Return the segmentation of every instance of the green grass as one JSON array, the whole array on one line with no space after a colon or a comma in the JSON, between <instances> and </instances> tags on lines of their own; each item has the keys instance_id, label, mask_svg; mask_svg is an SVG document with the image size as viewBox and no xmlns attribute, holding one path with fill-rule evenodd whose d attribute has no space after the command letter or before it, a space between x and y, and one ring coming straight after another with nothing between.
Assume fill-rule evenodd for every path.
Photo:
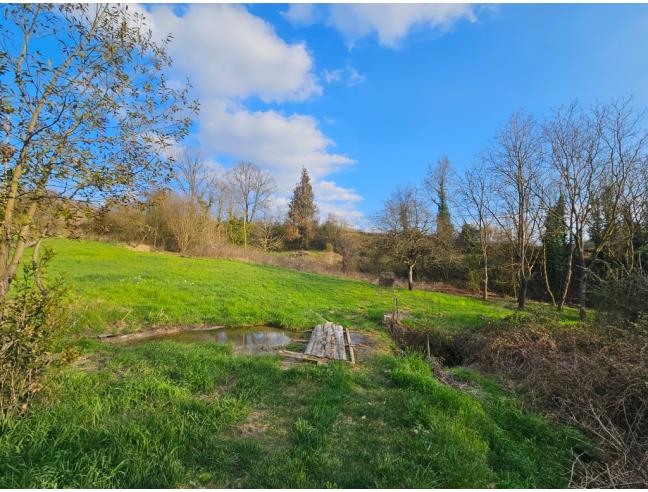
<instances>
[{"instance_id":1,"label":"green grass","mask_svg":"<svg viewBox=\"0 0 648 492\"><path fill-rule=\"evenodd\" d=\"M0 420L0 488L65 487L264 487L268 488L355 487L566 487L573 454L588 449L576 432L523 411L517 399L477 372L454 368L454 377L469 382L468 389L456 389L439 382L422 358L381 353L353 368L340 362L318 367L306 364L283 370L279 357L235 356L229 348L210 343L184 344L169 341L152 341L130 346L104 344L81 338L74 343L82 355L74 364L50 369L42 381L43 390L36 395L23 417ZM78 333L139 329L154 324L247 324L272 323L290 327L309 327L326 318L355 328L377 330L382 313L391 309L392 292L361 282L226 260L186 258L160 253L140 253L108 244L85 241L54 240L49 243L57 252L50 274L62 273L73 290L73 315ZM512 311L501 305L438 293L397 291L400 306L421 322L430 322L449 332L477 326L486 317L504 316Z\"/></svg>"},{"instance_id":2,"label":"green grass","mask_svg":"<svg viewBox=\"0 0 648 492\"><path fill-rule=\"evenodd\" d=\"M571 450L582 447L578 435L569 429L554 427L538 416L523 413L511 398L480 392L476 396L438 383L424 362L415 357L382 356L355 370L339 362L325 367L303 365L283 371L277 357L232 357L227 348L209 344L191 346L165 341L127 347L88 345L85 350L95 355L84 367L70 367L51 373L46 382L47 390L24 418L6 423L0 433L0 487L282 487L488 487L564 487L568 481Z\"/></svg>"},{"instance_id":3,"label":"green grass","mask_svg":"<svg viewBox=\"0 0 648 492\"><path fill-rule=\"evenodd\" d=\"M325 320L335 321L355 328L371 328L392 308L393 292L364 282L224 259L184 258L173 254L138 252L106 243L58 239L47 242L57 253L52 263L52 273L61 273L73 289L75 322L79 331L94 333L115 329L116 325L126 331L157 324L211 324L242 325L267 323L290 328L309 328ZM512 312L505 307L471 298L431 292L399 290L395 291L401 309L411 311L416 319L433 319L438 326L453 330L479 325L485 317L500 317Z\"/></svg>"}]
</instances>

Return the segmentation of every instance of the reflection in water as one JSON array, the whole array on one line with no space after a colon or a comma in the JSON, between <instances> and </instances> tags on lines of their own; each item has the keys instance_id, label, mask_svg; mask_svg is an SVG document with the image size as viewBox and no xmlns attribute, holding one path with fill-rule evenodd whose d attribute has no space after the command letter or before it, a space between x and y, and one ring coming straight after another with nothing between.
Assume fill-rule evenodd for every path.
<instances>
[{"instance_id":1,"label":"reflection in water","mask_svg":"<svg viewBox=\"0 0 648 492\"><path fill-rule=\"evenodd\" d=\"M225 328L203 331L192 331L157 337L156 336L155 340L166 339L184 343L214 343L226 345L232 345L234 352L242 354L262 354L275 353L277 349L286 345L292 340L286 331L276 328L261 326L257 327L235 328Z\"/></svg>"}]
</instances>

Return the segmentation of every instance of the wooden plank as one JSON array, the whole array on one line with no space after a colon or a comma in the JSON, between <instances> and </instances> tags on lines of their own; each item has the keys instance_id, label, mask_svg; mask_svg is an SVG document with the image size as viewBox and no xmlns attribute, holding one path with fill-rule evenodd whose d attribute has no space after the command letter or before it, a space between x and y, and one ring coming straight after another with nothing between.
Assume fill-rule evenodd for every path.
<instances>
[{"instance_id":1,"label":"wooden plank","mask_svg":"<svg viewBox=\"0 0 648 492\"><path fill-rule=\"evenodd\" d=\"M319 346L324 330L324 325L317 325L313 332L311 336L311 345L310 349L306 353L313 355L319 354Z\"/></svg>"},{"instance_id":2,"label":"wooden plank","mask_svg":"<svg viewBox=\"0 0 648 492\"><path fill-rule=\"evenodd\" d=\"M335 359L335 344L334 335L333 324L329 322L327 326L327 335L326 342L327 340L326 349L326 357L329 359Z\"/></svg>"},{"instance_id":3,"label":"wooden plank","mask_svg":"<svg viewBox=\"0 0 648 492\"><path fill-rule=\"evenodd\" d=\"M350 334L348 329L345 330L349 351L350 361L352 365L355 365L355 358L353 346L351 340Z\"/></svg>"},{"instance_id":4,"label":"wooden plank","mask_svg":"<svg viewBox=\"0 0 648 492\"><path fill-rule=\"evenodd\" d=\"M340 325L336 325L331 322L326 322L316 326L313 330L304 352L305 354L321 358L340 360L347 360L345 345L344 328Z\"/></svg>"},{"instance_id":5,"label":"wooden plank","mask_svg":"<svg viewBox=\"0 0 648 492\"><path fill-rule=\"evenodd\" d=\"M305 353L316 356L321 357L325 357L325 344L326 324L321 325L317 325L313 332Z\"/></svg>"},{"instance_id":6,"label":"wooden plank","mask_svg":"<svg viewBox=\"0 0 648 492\"><path fill-rule=\"evenodd\" d=\"M314 343L318 336L318 334L321 329L321 325L317 325L313 330L310 337L309 341L305 350L306 351L304 352L309 354L313 352Z\"/></svg>"},{"instance_id":7,"label":"wooden plank","mask_svg":"<svg viewBox=\"0 0 648 492\"><path fill-rule=\"evenodd\" d=\"M344 338L344 334L343 327L339 325L334 325L334 332L336 344L336 359L341 360L346 360L345 345Z\"/></svg>"},{"instance_id":8,"label":"wooden plank","mask_svg":"<svg viewBox=\"0 0 648 492\"><path fill-rule=\"evenodd\" d=\"M290 351L284 350L278 350L276 354L283 356L293 358L300 360L304 360L312 362L315 362L319 364L324 364L328 362L328 360L324 358L313 356L308 354L304 354L297 352Z\"/></svg>"},{"instance_id":9,"label":"wooden plank","mask_svg":"<svg viewBox=\"0 0 648 492\"><path fill-rule=\"evenodd\" d=\"M327 325L326 352L326 357L329 359L334 359L335 342L334 339L333 325L330 321Z\"/></svg>"}]
</instances>

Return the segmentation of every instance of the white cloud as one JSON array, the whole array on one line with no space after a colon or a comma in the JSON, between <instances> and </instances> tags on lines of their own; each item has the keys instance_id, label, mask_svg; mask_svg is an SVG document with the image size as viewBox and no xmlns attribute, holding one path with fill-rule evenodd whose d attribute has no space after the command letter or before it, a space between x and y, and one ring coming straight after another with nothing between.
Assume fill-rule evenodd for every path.
<instances>
[{"instance_id":1,"label":"white cloud","mask_svg":"<svg viewBox=\"0 0 648 492\"><path fill-rule=\"evenodd\" d=\"M363 199L352 189L338 186L334 181L326 180L322 180L314 185L314 192L320 201L332 202L339 201L358 202Z\"/></svg>"},{"instance_id":2,"label":"white cloud","mask_svg":"<svg viewBox=\"0 0 648 492\"><path fill-rule=\"evenodd\" d=\"M313 24L318 21L320 17L320 13L314 4L303 4L290 4L287 10L281 13L291 24L298 26L308 26Z\"/></svg>"},{"instance_id":3,"label":"white cloud","mask_svg":"<svg viewBox=\"0 0 648 492\"><path fill-rule=\"evenodd\" d=\"M329 180L322 180L313 184L315 200L320 211L320 220L324 221L331 214L342 219L350 225L358 227L364 227L366 221L363 213L357 209L357 203L363 199L352 189L339 186L333 181Z\"/></svg>"},{"instance_id":4,"label":"white cloud","mask_svg":"<svg viewBox=\"0 0 648 492\"><path fill-rule=\"evenodd\" d=\"M262 19L251 14L242 6L219 4L214 5L194 4L187 8L182 16L176 15L170 6L154 6L146 13L147 21L156 35L162 37L172 32L174 38L168 50L173 58L176 73L189 74L193 84L200 96L239 97L259 96L264 102L300 101L322 92L313 72L314 62L304 43L288 44L277 35L272 25Z\"/></svg>"},{"instance_id":5,"label":"white cloud","mask_svg":"<svg viewBox=\"0 0 648 492\"><path fill-rule=\"evenodd\" d=\"M264 102L300 101L321 93L314 71L314 62L304 43L290 44L279 38L271 25L248 12L244 7L231 5L194 5L185 8L179 16L168 6L152 6L146 15L155 35L162 37L171 32L174 38L168 50L174 59L174 73L179 79L188 76L201 103L194 136L205 156L212 157L227 156L234 160L249 160L272 172L278 183L278 191L273 200L275 208L282 210L286 208L288 197L297 181L302 167L307 167L315 185L317 199L325 218L330 211L356 225L363 215L354 206L361 198L352 190L339 187L324 177L353 163L352 159L333 150L335 143L321 131L315 118L305 114L285 114L277 110L250 110L246 105L246 98L257 96ZM354 85L364 78L348 63L340 74L343 83ZM222 172L221 164L213 160L214 172ZM310 14L303 9L300 14L303 23ZM298 22L298 9L293 12L292 21Z\"/></svg>"},{"instance_id":6,"label":"white cloud","mask_svg":"<svg viewBox=\"0 0 648 492\"><path fill-rule=\"evenodd\" d=\"M350 225L359 228L366 228L366 219L363 213L356 208L355 204L347 202L341 203L319 202L318 200L317 204L320 214L320 221L325 221L328 216L332 215L343 220Z\"/></svg>"},{"instance_id":7,"label":"white cloud","mask_svg":"<svg viewBox=\"0 0 648 492\"><path fill-rule=\"evenodd\" d=\"M340 81L342 77L343 71L343 69L326 70L326 68L323 72L323 76L326 83L329 84Z\"/></svg>"},{"instance_id":8,"label":"white cloud","mask_svg":"<svg viewBox=\"0 0 648 492\"><path fill-rule=\"evenodd\" d=\"M286 116L277 111L251 111L222 100L211 100L204 103L199 119L201 136L203 147L209 151L221 154L227 154L239 159L245 159L270 168L276 173L281 191L288 192L296 182L302 167L306 167L315 180L352 163L351 159L345 155L329 152L334 143L321 132L315 118L305 115L294 115Z\"/></svg>"},{"instance_id":9,"label":"white cloud","mask_svg":"<svg viewBox=\"0 0 648 492\"><path fill-rule=\"evenodd\" d=\"M365 81L366 77L358 72L348 61L344 69L325 70L321 73L324 79L327 84L338 82L342 82L351 87L359 84Z\"/></svg>"},{"instance_id":10,"label":"white cloud","mask_svg":"<svg viewBox=\"0 0 648 492\"><path fill-rule=\"evenodd\" d=\"M350 47L354 46L359 40L375 34L381 45L395 49L413 28L437 29L443 31L449 30L458 22L463 19L473 22L476 17L472 6L465 4L340 4L329 5L326 11L321 11L312 5L303 6L291 5L283 15L296 26L309 25L321 20L341 33Z\"/></svg>"}]
</instances>

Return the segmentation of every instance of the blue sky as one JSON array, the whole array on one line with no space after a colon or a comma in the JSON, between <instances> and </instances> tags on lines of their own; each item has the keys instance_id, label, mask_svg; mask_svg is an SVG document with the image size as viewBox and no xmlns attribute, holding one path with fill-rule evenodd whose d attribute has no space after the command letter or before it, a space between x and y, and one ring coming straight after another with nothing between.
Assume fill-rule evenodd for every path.
<instances>
[{"instance_id":1,"label":"blue sky","mask_svg":"<svg viewBox=\"0 0 648 492\"><path fill-rule=\"evenodd\" d=\"M275 173L279 182L278 206L284 204L303 164L312 172L322 218L331 211L357 225L365 225L395 186L415 183L421 180L427 165L446 153L460 172L493 137L513 110L524 109L541 117L556 106L575 100L585 104L633 95L638 108L648 107L648 5L373 5L254 5L146 6L154 32L172 31L176 38L170 50L176 60L175 77L189 76L203 105L189 144L200 145L215 166L227 167L242 159L250 160Z\"/></svg>"}]
</instances>

